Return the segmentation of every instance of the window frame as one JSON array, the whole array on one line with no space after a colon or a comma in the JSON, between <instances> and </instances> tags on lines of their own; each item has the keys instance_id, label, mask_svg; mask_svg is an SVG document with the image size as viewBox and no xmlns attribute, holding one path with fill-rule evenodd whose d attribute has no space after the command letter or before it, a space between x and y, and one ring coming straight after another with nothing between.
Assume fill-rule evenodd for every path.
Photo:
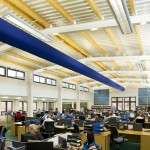
<instances>
[{"instance_id":1,"label":"window frame","mask_svg":"<svg viewBox=\"0 0 150 150\"><path fill-rule=\"evenodd\" d=\"M62 82L62 88L73 89L71 90L76 90L76 85L71 83L66 82Z\"/></svg>"},{"instance_id":2,"label":"window frame","mask_svg":"<svg viewBox=\"0 0 150 150\"><path fill-rule=\"evenodd\" d=\"M0 68L3 68L4 70L4 75L0 74L0 76L5 77L6 77L6 67L0 66Z\"/></svg>"}]
</instances>

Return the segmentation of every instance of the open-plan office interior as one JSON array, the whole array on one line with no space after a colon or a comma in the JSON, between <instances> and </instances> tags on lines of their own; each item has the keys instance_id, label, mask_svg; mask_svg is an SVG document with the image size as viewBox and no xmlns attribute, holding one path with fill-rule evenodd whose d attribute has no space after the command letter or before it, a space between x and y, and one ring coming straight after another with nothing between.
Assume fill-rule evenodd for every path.
<instances>
[{"instance_id":1,"label":"open-plan office interior","mask_svg":"<svg viewBox=\"0 0 150 150\"><path fill-rule=\"evenodd\" d=\"M144 128L150 128L149 122L150 100L150 53L149 49L150 45L150 0L56 0L0 0L0 104L1 124L7 128L6 137L10 140L14 138L21 140L21 133L26 133L26 128L19 127L15 123L15 116L18 111L26 116L34 118L38 116L42 118L45 113L57 117L58 113L63 114L76 114L86 116L91 115L91 119L95 118L96 114L101 114L97 117L109 117L113 113L117 113L117 116L122 116L123 112L126 117L134 112L135 119L140 114L146 121L146 125L141 126ZM134 149L148 150L148 146L145 146L150 138L150 132L142 133L145 131L132 131L134 136L138 136L135 141L127 132L119 131L122 135L127 134L128 142L119 145L120 150L123 150L130 146ZM107 128L107 132L105 132L103 138L100 136L95 141L102 146L102 150L118 149L118 143L115 141L112 145L110 135L110 128ZM86 135L81 137L83 141ZM42 112L42 115L35 115ZM101 143L104 139L105 143Z\"/></svg>"}]
</instances>

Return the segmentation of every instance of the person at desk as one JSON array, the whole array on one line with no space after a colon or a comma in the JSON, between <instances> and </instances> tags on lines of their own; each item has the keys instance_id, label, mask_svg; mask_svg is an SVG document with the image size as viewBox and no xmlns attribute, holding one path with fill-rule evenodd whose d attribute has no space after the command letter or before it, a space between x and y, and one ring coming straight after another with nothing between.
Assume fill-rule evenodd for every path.
<instances>
[{"instance_id":1,"label":"person at desk","mask_svg":"<svg viewBox=\"0 0 150 150\"><path fill-rule=\"evenodd\" d=\"M83 146L82 150L86 150L97 149L101 147L101 146L96 143L94 138L94 134L92 132L88 132L87 135L87 141L83 143Z\"/></svg>"},{"instance_id":2,"label":"person at desk","mask_svg":"<svg viewBox=\"0 0 150 150\"><path fill-rule=\"evenodd\" d=\"M36 139L39 140L44 140L43 136L38 132L37 131L37 126L34 124L30 124L29 126L29 130L28 134L32 134L36 135Z\"/></svg>"}]
</instances>

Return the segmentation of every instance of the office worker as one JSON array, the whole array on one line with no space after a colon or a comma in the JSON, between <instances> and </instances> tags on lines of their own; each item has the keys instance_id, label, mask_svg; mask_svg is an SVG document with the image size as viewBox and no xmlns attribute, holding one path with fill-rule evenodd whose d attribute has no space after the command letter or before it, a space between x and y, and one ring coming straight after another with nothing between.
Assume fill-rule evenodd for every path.
<instances>
[{"instance_id":1,"label":"office worker","mask_svg":"<svg viewBox=\"0 0 150 150\"><path fill-rule=\"evenodd\" d=\"M28 134L32 134L36 135L36 139L39 140L43 140L44 139L42 135L37 131L37 126L34 124L30 124L29 126L29 130Z\"/></svg>"},{"instance_id":2,"label":"office worker","mask_svg":"<svg viewBox=\"0 0 150 150\"><path fill-rule=\"evenodd\" d=\"M96 143L94 139L94 134L92 132L88 132L87 135L87 140L88 141L84 142L82 150L89 150L101 148L101 146Z\"/></svg>"}]
</instances>

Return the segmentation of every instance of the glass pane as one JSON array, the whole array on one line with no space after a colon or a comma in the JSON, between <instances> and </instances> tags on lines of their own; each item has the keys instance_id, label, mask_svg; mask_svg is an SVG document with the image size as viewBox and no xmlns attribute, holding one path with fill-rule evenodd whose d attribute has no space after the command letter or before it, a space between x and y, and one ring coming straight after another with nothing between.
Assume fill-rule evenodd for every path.
<instances>
[{"instance_id":1,"label":"glass pane","mask_svg":"<svg viewBox=\"0 0 150 150\"><path fill-rule=\"evenodd\" d=\"M16 71L8 69L8 76L12 77L16 77Z\"/></svg>"},{"instance_id":2,"label":"glass pane","mask_svg":"<svg viewBox=\"0 0 150 150\"><path fill-rule=\"evenodd\" d=\"M116 103L112 103L112 111L116 110Z\"/></svg>"},{"instance_id":3,"label":"glass pane","mask_svg":"<svg viewBox=\"0 0 150 150\"><path fill-rule=\"evenodd\" d=\"M7 102L7 111L12 111L12 102Z\"/></svg>"},{"instance_id":4,"label":"glass pane","mask_svg":"<svg viewBox=\"0 0 150 150\"><path fill-rule=\"evenodd\" d=\"M112 101L116 101L116 98L112 98Z\"/></svg>"},{"instance_id":5,"label":"glass pane","mask_svg":"<svg viewBox=\"0 0 150 150\"><path fill-rule=\"evenodd\" d=\"M1 111L6 111L6 102L1 102Z\"/></svg>"},{"instance_id":6,"label":"glass pane","mask_svg":"<svg viewBox=\"0 0 150 150\"><path fill-rule=\"evenodd\" d=\"M135 97L131 97L131 101L136 101L136 98Z\"/></svg>"},{"instance_id":7,"label":"glass pane","mask_svg":"<svg viewBox=\"0 0 150 150\"><path fill-rule=\"evenodd\" d=\"M5 75L5 69L4 68L0 68L0 75Z\"/></svg>"},{"instance_id":8,"label":"glass pane","mask_svg":"<svg viewBox=\"0 0 150 150\"><path fill-rule=\"evenodd\" d=\"M129 101L129 97L128 97L124 99L126 100L124 101Z\"/></svg>"},{"instance_id":9,"label":"glass pane","mask_svg":"<svg viewBox=\"0 0 150 150\"><path fill-rule=\"evenodd\" d=\"M39 82L39 76L35 76L34 74L34 80L35 82Z\"/></svg>"},{"instance_id":10,"label":"glass pane","mask_svg":"<svg viewBox=\"0 0 150 150\"><path fill-rule=\"evenodd\" d=\"M51 79L47 79L47 84L50 84L51 86L52 83Z\"/></svg>"},{"instance_id":11,"label":"glass pane","mask_svg":"<svg viewBox=\"0 0 150 150\"><path fill-rule=\"evenodd\" d=\"M23 111L22 110L22 102L19 102L19 110Z\"/></svg>"},{"instance_id":12,"label":"glass pane","mask_svg":"<svg viewBox=\"0 0 150 150\"><path fill-rule=\"evenodd\" d=\"M118 110L122 110L122 108L123 104L122 103L118 103Z\"/></svg>"},{"instance_id":13,"label":"glass pane","mask_svg":"<svg viewBox=\"0 0 150 150\"><path fill-rule=\"evenodd\" d=\"M136 109L136 103L131 103L131 110L135 111Z\"/></svg>"},{"instance_id":14,"label":"glass pane","mask_svg":"<svg viewBox=\"0 0 150 150\"><path fill-rule=\"evenodd\" d=\"M122 98L118 98L118 101L121 102L122 102L123 99Z\"/></svg>"},{"instance_id":15,"label":"glass pane","mask_svg":"<svg viewBox=\"0 0 150 150\"><path fill-rule=\"evenodd\" d=\"M36 111L37 109L37 102L34 102L33 105L33 110Z\"/></svg>"},{"instance_id":16,"label":"glass pane","mask_svg":"<svg viewBox=\"0 0 150 150\"><path fill-rule=\"evenodd\" d=\"M40 77L40 83L45 83L45 78L44 77Z\"/></svg>"},{"instance_id":17,"label":"glass pane","mask_svg":"<svg viewBox=\"0 0 150 150\"><path fill-rule=\"evenodd\" d=\"M22 103L25 104L23 106L23 110L26 111L27 111L27 102Z\"/></svg>"},{"instance_id":18,"label":"glass pane","mask_svg":"<svg viewBox=\"0 0 150 150\"><path fill-rule=\"evenodd\" d=\"M24 78L24 73L22 72L18 72L17 70L17 77L20 78Z\"/></svg>"},{"instance_id":19,"label":"glass pane","mask_svg":"<svg viewBox=\"0 0 150 150\"><path fill-rule=\"evenodd\" d=\"M62 87L66 87L66 83L63 82L62 85Z\"/></svg>"},{"instance_id":20,"label":"glass pane","mask_svg":"<svg viewBox=\"0 0 150 150\"><path fill-rule=\"evenodd\" d=\"M129 103L125 103L124 106L125 104L125 110L129 110Z\"/></svg>"},{"instance_id":21,"label":"glass pane","mask_svg":"<svg viewBox=\"0 0 150 150\"><path fill-rule=\"evenodd\" d=\"M56 85L56 81L54 80L52 80L52 85Z\"/></svg>"},{"instance_id":22,"label":"glass pane","mask_svg":"<svg viewBox=\"0 0 150 150\"><path fill-rule=\"evenodd\" d=\"M70 84L69 88L73 89L72 88L72 84Z\"/></svg>"}]
</instances>

